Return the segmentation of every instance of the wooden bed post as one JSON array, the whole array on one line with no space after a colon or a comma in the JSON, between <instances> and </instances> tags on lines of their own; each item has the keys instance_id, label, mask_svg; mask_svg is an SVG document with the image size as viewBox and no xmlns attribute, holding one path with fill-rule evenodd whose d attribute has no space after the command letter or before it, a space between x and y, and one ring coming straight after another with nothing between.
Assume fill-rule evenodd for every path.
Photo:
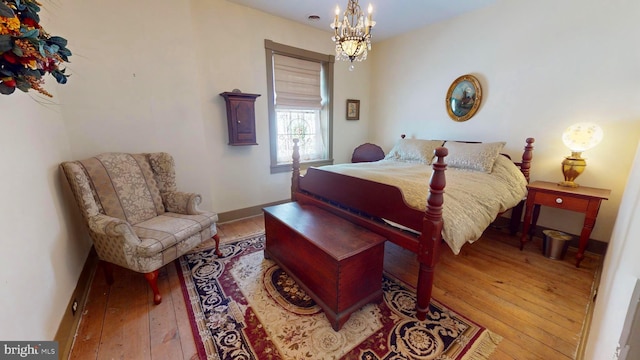
<instances>
[{"instance_id":1,"label":"wooden bed post","mask_svg":"<svg viewBox=\"0 0 640 360\"><path fill-rule=\"evenodd\" d=\"M527 138L526 141L527 145L525 146L520 167L523 174L528 182L530 181L530 171L531 163L533 156L533 144L536 140L533 138Z\"/></svg>"},{"instance_id":2,"label":"wooden bed post","mask_svg":"<svg viewBox=\"0 0 640 360\"><path fill-rule=\"evenodd\" d=\"M433 172L429 184L429 194L427 200L427 208L423 220L423 229L420 239L418 254L418 260L420 264L417 288L416 315L419 320L425 320L429 307L432 290L435 265L437 264L439 253L439 248L442 238L441 232L443 224L442 215L442 208L444 197L444 190L446 183L445 171L447 166L443 158L448 155L448 151L445 147L440 147L435 150L437 160L432 164Z\"/></svg>"},{"instance_id":3,"label":"wooden bed post","mask_svg":"<svg viewBox=\"0 0 640 360\"><path fill-rule=\"evenodd\" d=\"M296 202L296 195L295 195L298 191L299 187L300 167L300 160L299 147L298 145L299 139L295 138L297 139L293 139L293 143L294 143L293 147L292 162L292 170L291 193L291 200Z\"/></svg>"},{"instance_id":4,"label":"wooden bed post","mask_svg":"<svg viewBox=\"0 0 640 360\"><path fill-rule=\"evenodd\" d=\"M528 184L530 180L530 172L531 164L533 156L533 144L536 140L533 138L527 138L526 142L520 163L516 163L519 167ZM522 200L514 207L512 209L509 227L510 233L513 237L516 235L520 227L521 223L522 215L524 207L524 200Z\"/></svg>"}]
</instances>

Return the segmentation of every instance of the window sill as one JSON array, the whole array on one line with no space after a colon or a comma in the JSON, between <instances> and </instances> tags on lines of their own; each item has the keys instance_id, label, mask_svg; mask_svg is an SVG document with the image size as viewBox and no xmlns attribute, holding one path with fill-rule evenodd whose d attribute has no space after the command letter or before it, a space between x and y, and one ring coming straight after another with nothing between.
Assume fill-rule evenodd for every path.
<instances>
[{"instance_id":1,"label":"window sill","mask_svg":"<svg viewBox=\"0 0 640 360\"><path fill-rule=\"evenodd\" d=\"M310 167L314 167L328 165L332 165L334 161L333 159L328 159L326 160L321 160L305 162L301 162L300 165L301 170L306 169ZM288 172L292 172L292 162L287 164L279 164L271 167L271 174Z\"/></svg>"}]
</instances>

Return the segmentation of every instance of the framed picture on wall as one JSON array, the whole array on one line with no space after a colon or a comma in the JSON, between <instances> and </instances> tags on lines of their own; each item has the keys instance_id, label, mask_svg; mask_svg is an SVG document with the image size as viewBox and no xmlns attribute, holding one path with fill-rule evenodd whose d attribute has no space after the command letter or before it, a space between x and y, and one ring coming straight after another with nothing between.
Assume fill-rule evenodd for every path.
<instances>
[{"instance_id":1,"label":"framed picture on wall","mask_svg":"<svg viewBox=\"0 0 640 360\"><path fill-rule=\"evenodd\" d=\"M346 119L349 120L359 120L360 104L360 100L348 99L347 98L346 115Z\"/></svg>"},{"instance_id":2,"label":"framed picture on wall","mask_svg":"<svg viewBox=\"0 0 640 360\"><path fill-rule=\"evenodd\" d=\"M458 77L451 85L447 93L446 102L447 111L450 117L455 121L463 122L471 118L477 111L480 105L482 97L482 93L480 84L477 78L469 74Z\"/></svg>"}]
</instances>

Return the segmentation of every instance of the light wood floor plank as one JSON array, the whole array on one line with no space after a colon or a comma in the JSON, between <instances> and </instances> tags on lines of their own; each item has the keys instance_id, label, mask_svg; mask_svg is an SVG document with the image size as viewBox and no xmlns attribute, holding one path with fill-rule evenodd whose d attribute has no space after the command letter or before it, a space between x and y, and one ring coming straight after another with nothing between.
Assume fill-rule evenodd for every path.
<instances>
[{"instance_id":1,"label":"light wood floor plank","mask_svg":"<svg viewBox=\"0 0 640 360\"><path fill-rule=\"evenodd\" d=\"M496 301L496 305L509 306L513 306L523 314L519 317L525 321L538 321L545 318L545 322L551 321L556 332L561 336L565 333L570 332L580 332L581 328L581 322L574 319L583 315L585 311L577 312L571 311L571 317L562 311L566 308L551 306L555 308L553 311L533 302L527 300L534 297L526 290L519 289L516 284L505 284L505 280L498 278L494 280L488 279L483 276L478 276L474 277L473 270L466 266L458 264L455 276L461 275L469 279L467 286L479 297L486 297ZM450 274L443 274L443 279L447 279L452 280ZM535 319L530 319L531 316L535 316Z\"/></svg>"},{"instance_id":2,"label":"light wood floor plank","mask_svg":"<svg viewBox=\"0 0 640 360\"><path fill-rule=\"evenodd\" d=\"M151 356L152 359L180 360L183 358L180 335L174 307L172 292L167 271L173 264L162 268L159 273L158 280L159 291L163 296L161 304L149 307L150 348ZM149 291L150 295L149 301L153 302L153 293Z\"/></svg>"},{"instance_id":3,"label":"light wood floor plank","mask_svg":"<svg viewBox=\"0 0 640 360\"><path fill-rule=\"evenodd\" d=\"M576 317L582 317L584 313L583 305L589 293L580 294L572 293L571 297L579 297L581 301L577 303L566 303L562 301L556 301L558 297L541 293L541 289L532 286L523 279L513 282L511 273L505 272L495 272L488 269L479 270L477 264L480 263L491 268L494 263L487 263L480 254L472 260L466 259L463 255L453 258L443 257L440 266L445 264L456 268L456 274L458 272L466 278L473 279L475 283L482 283L482 288L493 295L516 304L521 308L527 310L547 319L554 318L556 323L560 324L566 329L579 331L582 323L577 323L572 319ZM563 301L567 296L566 292L561 297Z\"/></svg>"},{"instance_id":4,"label":"light wood floor plank","mask_svg":"<svg viewBox=\"0 0 640 360\"><path fill-rule=\"evenodd\" d=\"M96 359L99 351L103 328L103 324L105 317L105 311L110 289L105 280L102 266L99 264L90 288L90 294L84 309L80 306L78 311L81 311L82 316L73 346L75 351L72 351L69 358L73 360Z\"/></svg>"},{"instance_id":5,"label":"light wood floor plank","mask_svg":"<svg viewBox=\"0 0 640 360\"><path fill-rule=\"evenodd\" d=\"M436 268L433 297L445 305L503 337L491 359L573 359L579 343L595 274L601 265L602 258L588 253L578 269L573 260L576 251L570 248L564 260L550 260L541 254L541 239L536 238L525 247L524 251L519 251L519 237L512 237L502 231L489 228L480 240L473 244L464 246L460 254L456 256L443 243L440 261ZM153 305L151 289L142 275L118 267L114 268L115 283L108 288L100 267L93 282L75 342L69 359L97 358L102 359L122 358L149 359L197 359L197 353L175 264L169 264L160 271L159 284L163 299L162 305ZM385 246L385 271L411 285L416 286L418 265L415 254L388 242ZM219 233L224 244L265 230L262 215L219 225Z\"/></svg>"},{"instance_id":6,"label":"light wood floor plank","mask_svg":"<svg viewBox=\"0 0 640 360\"><path fill-rule=\"evenodd\" d=\"M131 354L136 354L135 358L142 360L151 358L150 351L149 308L154 302L149 302L149 292L148 285L143 275L138 273L114 266L114 283L111 287L105 315L101 344L98 359L112 359L117 358L124 359L131 358Z\"/></svg>"},{"instance_id":7,"label":"light wood floor plank","mask_svg":"<svg viewBox=\"0 0 640 360\"><path fill-rule=\"evenodd\" d=\"M457 274L453 274L442 271L437 274L440 286L448 292L448 297L455 296L468 303L475 308L474 314L480 311L491 313L495 318L506 319L505 322L514 328L522 329L533 339L541 343L550 344L558 351L564 354L571 353L573 349L572 345L565 337L568 332L552 322L537 315L529 312L515 304L509 302L484 290L483 286L478 285L477 278L468 279L465 286L459 286L456 281ZM442 300L446 304L448 300ZM578 333L579 329L575 331Z\"/></svg>"},{"instance_id":8,"label":"light wood floor plank","mask_svg":"<svg viewBox=\"0 0 640 360\"><path fill-rule=\"evenodd\" d=\"M198 359L197 352L189 319L186 315L187 313L185 301L177 271L175 266L172 264L166 267L168 275L171 291L171 296L174 308L173 307L174 316L178 330L180 341L180 347L183 359Z\"/></svg>"}]
</instances>

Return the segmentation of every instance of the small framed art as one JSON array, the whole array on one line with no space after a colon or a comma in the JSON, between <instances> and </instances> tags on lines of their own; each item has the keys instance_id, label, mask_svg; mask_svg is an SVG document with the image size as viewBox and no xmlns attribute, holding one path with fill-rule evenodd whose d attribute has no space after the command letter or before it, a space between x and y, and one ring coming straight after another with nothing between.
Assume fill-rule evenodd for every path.
<instances>
[{"instance_id":1,"label":"small framed art","mask_svg":"<svg viewBox=\"0 0 640 360\"><path fill-rule=\"evenodd\" d=\"M346 107L346 119L349 120L359 120L360 106L360 100L348 99L347 98Z\"/></svg>"}]
</instances>

